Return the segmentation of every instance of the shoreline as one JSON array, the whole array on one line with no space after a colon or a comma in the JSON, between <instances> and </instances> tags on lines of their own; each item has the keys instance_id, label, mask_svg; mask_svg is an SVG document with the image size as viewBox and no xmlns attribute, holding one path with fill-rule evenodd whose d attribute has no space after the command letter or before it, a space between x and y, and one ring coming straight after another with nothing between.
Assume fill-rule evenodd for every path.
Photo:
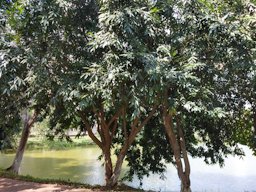
<instances>
[{"instance_id":1,"label":"shoreline","mask_svg":"<svg viewBox=\"0 0 256 192\"><path fill-rule=\"evenodd\" d=\"M97 185L92 185L69 181L57 179L45 179L37 178L27 175L28 176L18 175L4 170L0 170L0 191L6 192L23 191L23 188L21 191L19 188L15 189L12 187L18 187L22 188L23 184L24 185L26 186L26 190L24 192L27 190L31 191L32 190L33 192L35 187L41 190L34 190L39 192L44 191L64 191L79 192L106 191L123 191L127 192L140 191L144 191L140 189L136 189L123 184L119 185L113 189L109 189L103 186Z\"/></svg>"}]
</instances>

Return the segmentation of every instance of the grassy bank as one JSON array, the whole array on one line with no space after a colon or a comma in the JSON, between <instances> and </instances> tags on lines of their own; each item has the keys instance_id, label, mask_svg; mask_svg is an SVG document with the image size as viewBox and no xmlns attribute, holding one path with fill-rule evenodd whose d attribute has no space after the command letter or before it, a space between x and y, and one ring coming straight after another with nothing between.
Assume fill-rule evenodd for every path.
<instances>
[{"instance_id":1,"label":"grassy bank","mask_svg":"<svg viewBox=\"0 0 256 192\"><path fill-rule=\"evenodd\" d=\"M103 191L131 191L129 192L136 191L142 191L144 190L137 189L124 185L119 185L113 189L111 189L111 190L103 186L95 185L82 184L82 183L68 181L57 179L46 179L36 178L31 176L27 176L17 175L7 171L0 169L0 177L8 178L13 179L24 181L39 183L48 184L54 184L65 185L70 186L76 188L82 188L95 190L96 189Z\"/></svg>"},{"instance_id":2,"label":"grassy bank","mask_svg":"<svg viewBox=\"0 0 256 192\"><path fill-rule=\"evenodd\" d=\"M42 149L53 150L51 149L58 150L67 149L75 147L84 147L90 145L94 145L94 144L91 139L87 136L85 136L83 137L77 138L73 137L71 142L66 141L65 139L63 140L54 139L53 141L47 139L42 137L30 137L28 140L27 147L26 145L27 150L33 150Z\"/></svg>"}]
</instances>

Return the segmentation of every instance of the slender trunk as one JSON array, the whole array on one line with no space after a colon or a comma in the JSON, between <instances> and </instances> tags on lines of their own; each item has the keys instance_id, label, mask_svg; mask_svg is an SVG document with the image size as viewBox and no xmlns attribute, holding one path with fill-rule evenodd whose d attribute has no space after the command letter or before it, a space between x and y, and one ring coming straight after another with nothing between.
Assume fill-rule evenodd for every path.
<instances>
[{"instance_id":1,"label":"slender trunk","mask_svg":"<svg viewBox=\"0 0 256 192\"><path fill-rule=\"evenodd\" d=\"M112 186L113 186L117 185L118 181L119 176L120 177L122 165L125 157L129 148L134 141L137 135L146 124L152 117L154 115L157 108L157 104L156 106L155 104L152 110L144 120L139 124L139 117L135 118L131 126L132 128L131 132L128 137L126 126L126 121L124 121L123 130L124 130L124 134L126 139L124 144L118 156L117 160L112 177L111 178Z\"/></svg>"},{"instance_id":2,"label":"slender trunk","mask_svg":"<svg viewBox=\"0 0 256 192\"><path fill-rule=\"evenodd\" d=\"M174 133L173 128L170 123L171 121L170 119L165 117L165 129L168 136L169 142L171 146L172 150L174 154L175 161L178 174L179 177L181 181L181 192L190 192L190 178L189 174L186 170L186 165L189 166L188 158L184 159L185 165L182 160L182 156L183 154L183 158L187 155L183 153L182 153L181 149ZM185 166L185 170L184 172L184 168Z\"/></svg>"},{"instance_id":3,"label":"slender trunk","mask_svg":"<svg viewBox=\"0 0 256 192\"><path fill-rule=\"evenodd\" d=\"M122 148L117 158L117 160L115 166L114 171L111 177L111 183L112 187L116 186L118 183L118 179L120 176L123 162L130 145L129 142L129 141L128 139ZM134 137L135 139L135 136Z\"/></svg>"},{"instance_id":4,"label":"slender trunk","mask_svg":"<svg viewBox=\"0 0 256 192\"><path fill-rule=\"evenodd\" d=\"M113 169L111 155L110 148L106 147L105 146L104 152L103 150L105 165L105 176L106 186L108 187L112 187L113 184L112 183L111 178L113 174Z\"/></svg>"},{"instance_id":5,"label":"slender trunk","mask_svg":"<svg viewBox=\"0 0 256 192\"><path fill-rule=\"evenodd\" d=\"M106 187L111 188L113 187L113 182L112 184L111 178L113 174L113 166L111 156L111 137L109 131L110 130L106 130L106 124L99 121L100 120L97 121L98 125L98 132L100 136L101 141L96 137L92 130L92 127L82 113L80 113L80 116L82 119L88 132L89 137L101 148L104 158L105 176ZM99 119L101 119L102 122L103 120L99 115ZM98 115L98 114L99 113L95 112L96 115Z\"/></svg>"},{"instance_id":6,"label":"slender trunk","mask_svg":"<svg viewBox=\"0 0 256 192\"><path fill-rule=\"evenodd\" d=\"M177 129L177 134L179 135L176 135L174 129L173 116L168 112L167 107L167 98L163 106L163 119L165 130L167 134L168 138L170 144L174 155L176 167L178 174L179 177L181 181L181 192L189 192L191 191L190 186L190 167L186 149L185 144L183 132L182 132L178 118L176 123Z\"/></svg>"},{"instance_id":7,"label":"slender trunk","mask_svg":"<svg viewBox=\"0 0 256 192\"><path fill-rule=\"evenodd\" d=\"M118 159L115 166L114 171L111 177L111 183L112 187L116 186L118 184L118 180L120 176L121 172L121 170L123 162L125 155L122 155L120 159L119 157Z\"/></svg>"},{"instance_id":8,"label":"slender trunk","mask_svg":"<svg viewBox=\"0 0 256 192\"><path fill-rule=\"evenodd\" d=\"M191 191L190 186L190 165L187 152L185 143L185 139L184 134L182 129L181 124L179 117L177 117L177 126L179 138L179 142L182 155L184 161L185 171L183 172L185 176L185 179L182 185L182 191L186 192L190 192Z\"/></svg>"},{"instance_id":9,"label":"slender trunk","mask_svg":"<svg viewBox=\"0 0 256 192\"><path fill-rule=\"evenodd\" d=\"M18 174L20 170L20 166L23 158L23 156L27 142L30 132L31 128L33 125L36 119L37 115L36 111L32 117L29 117L29 116L26 110L24 119L24 123L21 137L18 148L16 152L16 154L13 163L7 170L15 173Z\"/></svg>"}]
</instances>

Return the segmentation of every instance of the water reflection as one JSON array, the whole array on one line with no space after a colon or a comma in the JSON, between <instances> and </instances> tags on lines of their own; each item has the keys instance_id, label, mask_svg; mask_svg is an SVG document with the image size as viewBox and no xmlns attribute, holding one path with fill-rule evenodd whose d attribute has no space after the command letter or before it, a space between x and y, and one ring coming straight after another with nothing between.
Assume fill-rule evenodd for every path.
<instances>
[{"instance_id":1,"label":"water reflection","mask_svg":"<svg viewBox=\"0 0 256 192\"><path fill-rule=\"evenodd\" d=\"M74 181L92 184L97 184L104 185L104 168L101 166L102 162L96 160L100 154L100 150L95 146L89 146L86 148L77 148L68 150L52 151L26 151L21 167L21 174L26 175L31 175L35 177L46 178L57 178ZM192 174L191 177L192 187L193 191L204 192L238 192L249 191L251 192L256 191L256 167L255 165L256 159L248 148L244 147L244 149L247 155L244 159L241 159L230 157L226 160L226 166L222 169L217 165L209 166L205 165L202 159L191 159ZM147 190L164 191L179 191L180 183L175 169L172 165L168 165L166 175L167 180L161 180L158 175L152 175L149 177L143 179L143 184L142 188ZM5 168L9 166L14 156L13 154L0 154L0 167ZM139 180L135 177L133 182L129 183L128 184L134 187L139 187Z\"/></svg>"}]
</instances>

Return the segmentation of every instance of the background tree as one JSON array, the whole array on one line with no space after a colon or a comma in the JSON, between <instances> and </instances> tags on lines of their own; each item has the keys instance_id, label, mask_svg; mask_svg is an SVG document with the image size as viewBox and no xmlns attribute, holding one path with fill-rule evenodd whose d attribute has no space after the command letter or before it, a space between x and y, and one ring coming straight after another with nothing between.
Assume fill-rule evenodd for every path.
<instances>
[{"instance_id":1,"label":"background tree","mask_svg":"<svg viewBox=\"0 0 256 192\"><path fill-rule=\"evenodd\" d=\"M17 76L13 65L6 65L9 63L4 61L7 57L8 52L14 51L16 49L12 45L10 39L5 35L10 32L10 28L7 24L7 12L10 7L9 1L1 1L0 20L0 36L1 34L0 43L0 64L1 62L0 71L0 81L1 85L0 89L1 93L0 104L1 108L0 127L0 143L1 149L11 147L14 135L19 131L20 119L19 111L17 106L13 105L12 101L21 96L20 93L14 91L13 89L18 86L14 82L21 82L13 79ZM7 94L7 92L11 87L13 91L12 94ZM15 58L13 61L15 62ZM9 114L13 113L13 115Z\"/></svg>"},{"instance_id":2,"label":"background tree","mask_svg":"<svg viewBox=\"0 0 256 192\"><path fill-rule=\"evenodd\" d=\"M15 31L12 25L14 24L13 15L17 14L18 16L22 11L22 6L17 2L14 3L10 2L6 8L3 13L5 20L2 32L1 45L1 91L1 129L4 134L5 132L5 141L9 134L12 138L15 132L19 133L22 121L24 122L20 143L13 163L8 170L18 173L20 165L23 155L29 132L38 114L37 108L33 106L33 105L30 93L30 88L32 81L30 81L31 67L27 61L29 60L29 56L25 54L26 50L20 41L19 34L17 31ZM30 106L35 109L35 111L31 118L26 111L30 110Z\"/></svg>"},{"instance_id":3,"label":"background tree","mask_svg":"<svg viewBox=\"0 0 256 192\"><path fill-rule=\"evenodd\" d=\"M86 50L83 46L88 42L87 33L89 30L95 27L94 23L97 18L97 7L94 1L72 1L72 3L67 1L60 2L54 1L33 1L15 3L9 13L9 23L15 33L14 41L17 38L17 43L24 51L22 54L18 53L14 56L25 58L22 61L23 66L27 66L26 87L26 100L30 105L30 110L33 110L35 113L29 121L24 123L24 127L31 127L37 115L40 111L40 119L49 115L54 114L62 108L61 101L58 97L58 92L62 93L65 83L69 82L71 86L74 81L80 78L80 70L83 66L82 64L86 56ZM59 113L56 120L56 115L50 116L50 122L57 121L52 124L53 127L59 123L63 126L60 128L55 126L55 133L63 135L65 131L63 128L70 128L71 124L70 122L72 111L64 114ZM22 155L24 150L29 133L28 129L24 130L22 136L27 139L21 139L22 149ZM21 163L21 157L17 162ZM70 91L69 87L66 91Z\"/></svg>"}]
</instances>

